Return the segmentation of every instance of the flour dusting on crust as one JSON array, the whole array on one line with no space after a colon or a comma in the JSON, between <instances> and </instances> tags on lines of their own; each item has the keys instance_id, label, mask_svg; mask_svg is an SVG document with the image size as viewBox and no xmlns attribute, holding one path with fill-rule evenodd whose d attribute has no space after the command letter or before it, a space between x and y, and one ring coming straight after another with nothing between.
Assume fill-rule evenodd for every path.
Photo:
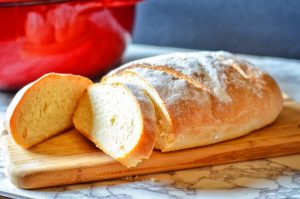
<instances>
[{"instance_id":1,"label":"flour dusting on crust","mask_svg":"<svg viewBox=\"0 0 300 199\"><path fill-rule=\"evenodd\" d=\"M244 60L237 57L230 53L222 51L212 52L204 51L199 52L179 53L168 54L139 60L131 62L120 68L125 68L131 65L140 65L144 64L152 66L164 66L174 70L200 82L205 85L218 100L222 102L227 103L231 102L231 98L227 91L227 83L230 79L236 85L234 86L243 87L252 91L261 98L262 92L259 85L251 85L245 80L248 78L258 77L263 74L260 70L256 69L252 64ZM251 70L251 77L248 76L246 70ZM226 73L229 69L233 69L234 72ZM246 69L242 67L246 65Z\"/></svg>"},{"instance_id":2,"label":"flour dusting on crust","mask_svg":"<svg viewBox=\"0 0 300 199\"><path fill-rule=\"evenodd\" d=\"M186 101L192 101L197 104L201 105L208 100L208 96L201 92L195 87L187 82L186 80L182 79L178 79L165 72L156 70L152 70L147 68L133 68L129 70L134 71L141 77L147 80L156 90L166 102L166 106L172 105L179 102Z\"/></svg>"}]
</instances>

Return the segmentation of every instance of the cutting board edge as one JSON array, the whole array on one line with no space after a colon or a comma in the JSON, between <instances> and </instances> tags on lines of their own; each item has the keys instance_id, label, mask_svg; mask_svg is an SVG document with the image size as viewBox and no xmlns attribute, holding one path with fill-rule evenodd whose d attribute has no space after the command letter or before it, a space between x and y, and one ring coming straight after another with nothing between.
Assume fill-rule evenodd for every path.
<instances>
[{"instance_id":1,"label":"cutting board edge","mask_svg":"<svg viewBox=\"0 0 300 199\"><path fill-rule=\"evenodd\" d=\"M251 154L255 153L255 151L260 151L263 147L259 146L251 149L254 152L248 153L248 156L244 156L238 155L239 159L233 159L225 161L208 162L206 163L201 162L201 159L197 159L192 162L188 162L177 165L169 166L165 166L164 168L156 166L156 167L137 168L133 169L128 169L122 165L117 162L110 165L114 166L118 166L119 172L104 173L107 175L103 175L103 173L98 173L98 178L95 174L88 176L88 179L82 179L84 169L86 170L85 173L89 173L91 169L92 173L94 173L99 169L99 165L84 168L80 167L74 168L67 168L60 170L56 170L45 173L41 172L27 172L14 166L7 170L9 178L14 185L20 188L25 189L31 189L42 188L65 185L84 183L91 182L100 181L119 178L130 176L143 175L155 173L159 173L168 171L181 170L204 167L207 166L217 165L240 162L244 161L257 160L265 158L277 157L285 155L291 155L300 153L300 141L297 141L293 144L299 146L296 152L294 147L291 147L291 143L285 143L281 145L286 145L286 148L290 148L294 150L283 151L285 152L279 151L268 155L264 154L259 156L251 157ZM54 183L49 183L43 184L41 180L52 176L53 173L56 176L60 176L61 179L65 179L65 181L61 181ZM120 172L119 166L123 168L123 172ZM242 153L244 151L239 151ZM218 154L219 156L223 154Z\"/></svg>"}]
</instances>

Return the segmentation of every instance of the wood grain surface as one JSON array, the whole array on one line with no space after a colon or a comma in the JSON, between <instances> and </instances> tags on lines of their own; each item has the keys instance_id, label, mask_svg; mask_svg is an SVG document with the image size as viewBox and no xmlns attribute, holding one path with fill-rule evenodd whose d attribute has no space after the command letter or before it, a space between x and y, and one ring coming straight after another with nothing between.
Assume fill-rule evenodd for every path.
<instances>
[{"instance_id":1,"label":"wood grain surface","mask_svg":"<svg viewBox=\"0 0 300 199\"><path fill-rule=\"evenodd\" d=\"M61 185L108 179L159 172L228 163L291 154L300 153L300 105L286 97L283 111L274 123L264 128L242 137L232 140L212 145L190 149L164 153L158 151L154 151L150 159L144 161L135 168L128 169L102 152L86 139L82 136L74 129L68 131L29 149L24 149L15 144L15 143L9 135L5 135L4 142L5 159L10 180L18 187L28 189Z\"/></svg>"}]
</instances>

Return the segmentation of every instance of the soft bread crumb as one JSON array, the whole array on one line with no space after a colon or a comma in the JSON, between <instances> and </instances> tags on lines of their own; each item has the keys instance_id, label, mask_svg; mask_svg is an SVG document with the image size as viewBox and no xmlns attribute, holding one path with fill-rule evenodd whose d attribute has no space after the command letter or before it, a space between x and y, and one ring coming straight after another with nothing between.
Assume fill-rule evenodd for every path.
<instances>
[{"instance_id":1,"label":"soft bread crumb","mask_svg":"<svg viewBox=\"0 0 300 199\"><path fill-rule=\"evenodd\" d=\"M94 84L88 88L81 99L77 109L74 114L73 120L76 128L84 135L96 144L96 146L103 150L104 152L128 167L134 167L144 159L148 159L154 146L156 129L155 122L155 114L153 105L151 102L138 87L130 85L112 84ZM85 119L87 115L90 119Z\"/></svg>"},{"instance_id":2,"label":"soft bread crumb","mask_svg":"<svg viewBox=\"0 0 300 199\"><path fill-rule=\"evenodd\" d=\"M13 100L8 109L7 114L7 126L17 144L27 148L43 141L73 126L72 117L79 100L86 87L93 83L89 79L79 76L64 74L51 73L41 77L41 78L20 90Z\"/></svg>"},{"instance_id":3,"label":"soft bread crumb","mask_svg":"<svg viewBox=\"0 0 300 199\"><path fill-rule=\"evenodd\" d=\"M108 78L103 78L102 81L103 83L114 84L112 83L130 84L139 85L143 90L143 94L153 103L155 111L156 121L156 126L158 130L156 131L156 135L155 148L157 149L161 148L169 142L174 138L173 134L169 133L171 129L171 125L170 117L166 109L165 105L163 101L157 92L157 90L153 87L146 81L142 78L132 69L133 70L125 70L122 76L113 75Z\"/></svg>"}]
</instances>

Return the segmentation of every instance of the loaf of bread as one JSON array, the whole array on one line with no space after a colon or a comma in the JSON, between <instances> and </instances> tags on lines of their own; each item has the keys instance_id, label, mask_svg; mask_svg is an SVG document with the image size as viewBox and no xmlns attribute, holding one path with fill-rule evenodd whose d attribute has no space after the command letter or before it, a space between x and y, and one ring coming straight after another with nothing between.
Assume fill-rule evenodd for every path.
<instances>
[{"instance_id":1,"label":"loaf of bread","mask_svg":"<svg viewBox=\"0 0 300 199\"><path fill-rule=\"evenodd\" d=\"M106 153L128 167L135 166L144 159L149 158L154 148L164 152L190 148L211 144L239 137L269 124L275 120L283 106L283 99L279 88L274 80L269 75L255 67L250 63L227 52L197 52L193 53L178 53L153 57L132 62L118 68L102 78L101 82L88 87L81 98L73 117L74 124L77 129ZM68 127L71 123L69 118L72 111L65 113L56 113L61 117L67 114ZM24 142L21 133L13 133L20 143ZM38 130L50 128L48 123L41 126ZM23 126L21 132L29 132ZM21 115L12 117L20 119ZM11 126L16 125L10 121ZM33 127L40 125L34 123ZM77 97L73 105L77 103ZM35 111L31 107L33 115ZM44 95L49 95L46 91ZM34 121L29 118L29 122ZM40 89L47 87L41 86Z\"/></svg>"},{"instance_id":2,"label":"loaf of bread","mask_svg":"<svg viewBox=\"0 0 300 199\"><path fill-rule=\"evenodd\" d=\"M5 125L7 130L10 132L16 143L25 148L29 148L31 146L41 142L73 126L72 117L81 96L87 87L92 84L92 81L84 77L68 74L49 73L24 87L18 92L7 109Z\"/></svg>"},{"instance_id":3,"label":"loaf of bread","mask_svg":"<svg viewBox=\"0 0 300 199\"><path fill-rule=\"evenodd\" d=\"M74 124L77 129L106 153L128 167L134 167L143 159L148 159L152 152L155 143L156 125L155 111L152 102L138 85L128 84L125 82L121 83L103 84L96 84L89 86L87 90L84 94L73 117Z\"/></svg>"},{"instance_id":4,"label":"loaf of bread","mask_svg":"<svg viewBox=\"0 0 300 199\"><path fill-rule=\"evenodd\" d=\"M156 125L158 129L156 135L155 148L164 152L190 148L211 144L235 138L246 134L257 129L264 127L274 121L280 112L283 106L283 99L279 88L274 80L266 73L260 70L247 61L226 52L194 52L192 53L178 53L158 56L135 61L127 64L111 72L102 79L102 84L111 84L129 82L134 85L139 85L154 104L156 116Z\"/></svg>"}]
</instances>

